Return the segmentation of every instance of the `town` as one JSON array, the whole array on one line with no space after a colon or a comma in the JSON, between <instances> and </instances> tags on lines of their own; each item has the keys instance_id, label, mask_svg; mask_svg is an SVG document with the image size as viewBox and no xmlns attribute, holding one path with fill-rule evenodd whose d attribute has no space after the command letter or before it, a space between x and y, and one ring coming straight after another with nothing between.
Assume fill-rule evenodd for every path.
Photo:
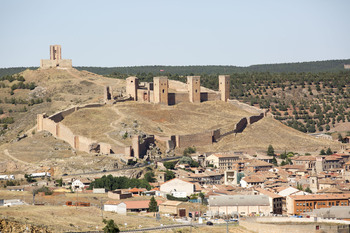
<instances>
[{"instance_id":1,"label":"town","mask_svg":"<svg viewBox=\"0 0 350 233\"><path fill-rule=\"evenodd\" d=\"M107 218L122 231L149 231L173 229L189 229L197 232L210 229L219 231L242 232L256 231L263 232L349 232L350 211L350 136L346 136L340 141L327 134L301 136L305 144L317 144L317 149L302 150L298 148L294 151L289 147L284 150L272 143L258 148L247 146L242 149L224 147L228 141L233 142L242 135L254 133L255 127L272 120L272 114L265 110L230 99L230 75L218 75L219 91L214 91L200 86L200 76L187 76L187 83L176 82L165 77L154 77L153 82L139 82L136 76L128 77L121 88L113 86L113 80L106 85L106 78L83 73L72 68L72 61L61 57L61 46L53 44L50 48L50 60L41 60L39 69L31 72L65 72L72 75L68 79L101 80L105 83L98 87L103 97L89 102L67 106L49 115L43 112L37 114L36 123L30 134L16 139L12 144L21 143L36 137L49 138L64 145L76 156L84 153L84 163L97 157L99 161L111 159L106 168L96 170L92 162L87 170L63 170L60 165L48 164L25 170L13 169L0 174L0 214L3 218L0 231L12 224L9 217L19 214L17 229L22 229L21 220L34 229L36 220L23 216L19 212L37 211L69 223L57 231L83 231L102 230ZM208 119L194 127L186 116L187 112ZM102 118L93 123L85 122L81 115L98 115ZM79 222L70 223L77 214L87 218L88 223ZM62 223L41 223L48 232ZM217 112L206 113L207 106L224 106ZM63 218L54 211L70 213L71 219ZM115 112L111 122L104 122L103 117L108 118L108 112ZM107 125L113 125L113 131L104 130L99 134L99 130ZM99 219L98 223L91 224L97 220L86 217L93 216ZM145 118L152 118L154 123L145 122ZM134 119L132 113L141 110ZM225 119L220 119L218 115L225 115ZM30 163L15 159L19 163ZM14 150L6 150L9 155ZM149 116L141 115L148 111ZM63 160L64 156L56 159Z\"/></svg>"}]
</instances>

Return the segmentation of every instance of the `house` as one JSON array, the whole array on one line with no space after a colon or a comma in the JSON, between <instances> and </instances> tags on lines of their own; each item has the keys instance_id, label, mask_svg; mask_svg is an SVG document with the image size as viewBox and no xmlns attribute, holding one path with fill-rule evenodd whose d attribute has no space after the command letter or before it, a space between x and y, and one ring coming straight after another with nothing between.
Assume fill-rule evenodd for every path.
<instances>
[{"instance_id":1,"label":"house","mask_svg":"<svg viewBox=\"0 0 350 233\"><path fill-rule=\"evenodd\" d=\"M108 198L120 200L123 199L131 198L132 197L132 193L127 190L117 189L118 190L108 191L107 196L108 194Z\"/></svg>"},{"instance_id":2,"label":"house","mask_svg":"<svg viewBox=\"0 0 350 233\"><path fill-rule=\"evenodd\" d=\"M221 195L219 196L209 196L209 212L212 216L231 215L238 215L249 216L258 214L263 215L270 215L270 205L268 196L264 195Z\"/></svg>"},{"instance_id":3,"label":"house","mask_svg":"<svg viewBox=\"0 0 350 233\"><path fill-rule=\"evenodd\" d=\"M124 202L109 200L104 205L103 211L108 211L115 212L119 214L126 215L126 204Z\"/></svg>"},{"instance_id":4,"label":"house","mask_svg":"<svg viewBox=\"0 0 350 233\"><path fill-rule=\"evenodd\" d=\"M195 186L193 183L179 179L180 178L174 178L160 185L160 191L165 194L170 194L176 197L184 197L189 196L195 192Z\"/></svg>"},{"instance_id":5,"label":"house","mask_svg":"<svg viewBox=\"0 0 350 233\"><path fill-rule=\"evenodd\" d=\"M304 166L305 169L313 169L315 166L316 161L316 157L312 156L297 156L290 159L293 161L293 165L300 165Z\"/></svg>"},{"instance_id":6,"label":"house","mask_svg":"<svg viewBox=\"0 0 350 233\"><path fill-rule=\"evenodd\" d=\"M108 200L104 205L104 210L106 211L110 211L126 215L127 212L135 212L148 211L149 207L149 204L150 200L129 201L124 201L122 202L118 201L114 201ZM158 205L162 203L162 201L158 200L157 199L157 203Z\"/></svg>"},{"instance_id":7,"label":"house","mask_svg":"<svg viewBox=\"0 0 350 233\"><path fill-rule=\"evenodd\" d=\"M224 172L225 170L229 170L233 169L234 162L241 159L240 158L240 157L231 153L216 153L218 154L213 154L209 156L205 159L206 161L206 166L211 165L214 167L218 168L220 172Z\"/></svg>"},{"instance_id":8,"label":"house","mask_svg":"<svg viewBox=\"0 0 350 233\"><path fill-rule=\"evenodd\" d=\"M78 179L77 179L73 181L72 184L72 190L75 191L81 191L85 188L85 184L81 181Z\"/></svg>"},{"instance_id":9,"label":"house","mask_svg":"<svg viewBox=\"0 0 350 233\"><path fill-rule=\"evenodd\" d=\"M128 190L128 192L132 193L133 196L140 196L146 191L148 190L144 188L138 188L134 187L134 188Z\"/></svg>"},{"instance_id":10,"label":"house","mask_svg":"<svg viewBox=\"0 0 350 233\"><path fill-rule=\"evenodd\" d=\"M260 188L255 188L255 189L260 195L264 195L268 196L270 205L270 213L273 214L282 214L283 203L282 198L283 200L283 197L277 194L271 192L267 190Z\"/></svg>"},{"instance_id":11,"label":"house","mask_svg":"<svg viewBox=\"0 0 350 233\"><path fill-rule=\"evenodd\" d=\"M261 176L255 175L250 175L252 176L247 176L242 178L240 181L241 187L247 188L255 186L262 186L264 184L265 180L265 178Z\"/></svg>"},{"instance_id":12,"label":"house","mask_svg":"<svg viewBox=\"0 0 350 233\"><path fill-rule=\"evenodd\" d=\"M305 192L293 187L282 187L277 191L279 191L278 194L279 195L283 197L286 197L290 195L307 195L310 193Z\"/></svg>"},{"instance_id":13,"label":"house","mask_svg":"<svg viewBox=\"0 0 350 233\"><path fill-rule=\"evenodd\" d=\"M291 195L286 198L287 214L292 215L300 215L309 212L313 211L315 209L328 208L334 206L349 206L349 202L350 194L314 194L310 195Z\"/></svg>"},{"instance_id":14,"label":"house","mask_svg":"<svg viewBox=\"0 0 350 233\"><path fill-rule=\"evenodd\" d=\"M169 200L164 202L159 205L159 212L161 213L165 213L169 214L173 216L177 216L181 217L188 216L189 210L188 212L188 207L186 203L178 201L171 201Z\"/></svg>"},{"instance_id":15,"label":"house","mask_svg":"<svg viewBox=\"0 0 350 233\"><path fill-rule=\"evenodd\" d=\"M216 184L220 184L221 182L222 177L223 179L223 174L210 171L206 171L202 173L192 174L190 177L193 181L201 185Z\"/></svg>"},{"instance_id":16,"label":"house","mask_svg":"<svg viewBox=\"0 0 350 233\"><path fill-rule=\"evenodd\" d=\"M256 173L256 172L261 171L268 171L273 168L273 165L264 161L259 160L255 159L250 160L246 161L244 167L245 165L245 170Z\"/></svg>"}]
</instances>

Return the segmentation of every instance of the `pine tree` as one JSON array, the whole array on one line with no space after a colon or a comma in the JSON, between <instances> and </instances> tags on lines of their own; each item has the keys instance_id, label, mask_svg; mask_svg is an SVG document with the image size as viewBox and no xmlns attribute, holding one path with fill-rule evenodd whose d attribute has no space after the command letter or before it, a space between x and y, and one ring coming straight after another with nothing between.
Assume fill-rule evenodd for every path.
<instances>
[{"instance_id":1,"label":"pine tree","mask_svg":"<svg viewBox=\"0 0 350 233\"><path fill-rule=\"evenodd\" d=\"M267 155L270 156L274 156L275 155L273 146L271 145L270 144L267 151Z\"/></svg>"},{"instance_id":2,"label":"pine tree","mask_svg":"<svg viewBox=\"0 0 350 233\"><path fill-rule=\"evenodd\" d=\"M149 212L157 212L157 203L154 197L153 196L150 200L149 205Z\"/></svg>"}]
</instances>

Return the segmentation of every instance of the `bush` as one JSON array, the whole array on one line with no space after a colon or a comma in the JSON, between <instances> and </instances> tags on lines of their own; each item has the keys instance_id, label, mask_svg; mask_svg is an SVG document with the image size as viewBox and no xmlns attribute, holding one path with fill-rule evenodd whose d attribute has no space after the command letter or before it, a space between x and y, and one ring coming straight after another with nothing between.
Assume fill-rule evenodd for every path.
<instances>
[{"instance_id":1,"label":"bush","mask_svg":"<svg viewBox=\"0 0 350 233\"><path fill-rule=\"evenodd\" d=\"M175 168L176 162L174 161L170 161L168 162L164 162L163 164L165 168L172 170Z\"/></svg>"}]
</instances>

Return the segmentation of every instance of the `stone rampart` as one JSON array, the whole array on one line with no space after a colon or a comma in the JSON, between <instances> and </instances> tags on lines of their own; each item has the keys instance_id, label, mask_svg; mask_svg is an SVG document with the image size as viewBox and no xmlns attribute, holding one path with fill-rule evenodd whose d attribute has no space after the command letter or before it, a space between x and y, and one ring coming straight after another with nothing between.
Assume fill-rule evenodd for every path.
<instances>
[{"instance_id":1,"label":"stone rampart","mask_svg":"<svg viewBox=\"0 0 350 233\"><path fill-rule=\"evenodd\" d=\"M209 101L213 101L220 100L220 93L214 92L201 92L200 94L200 98L201 102Z\"/></svg>"},{"instance_id":2,"label":"stone rampart","mask_svg":"<svg viewBox=\"0 0 350 233\"><path fill-rule=\"evenodd\" d=\"M237 100L228 100L228 103L230 103L236 106L241 109L253 114L260 114L265 112L265 110L258 108L254 106L249 105L241 102Z\"/></svg>"},{"instance_id":3,"label":"stone rampart","mask_svg":"<svg viewBox=\"0 0 350 233\"><path fill-rule=\"evenodd\" d=\"M258 121L264 117L264 113L262 113L259 115L249 117L249 124L252 124Z\"/></svg>"},{"instance_id":4,"label":"stone rampart","mask_svg":"<svg viewBox=\"0 0 350 233\"><path fill-rule=\"evenodd\" d=\"M63 140L67 142L74 148L75 148L74 143L74 139L75 135L73 133L68 127L61 123L58 123L57 126L57 136L58 138Z\"/></svg>"},{"instance_id":5,"label":"stone rampart","mask_svg":"<svg viewBox=\"0 0 350 233\"><path fill-rule=\"evenodd\" d=\"M213 131L205 131L205 132L193 134L183 135L176 135L176 147L182 148L194 146L203 146L212 144L213 140Z\"/></svg>"},{"instance_id":6,"label":"stone rampart","mask_svg":"<svg viewBox=\"0 0 350 233\"><path fill-rule=\"evenodd\" d=\"M57 123L61 121L67 116L76 111L76 109L77 108L73 107L71 108L70 108L66 110L56 113L50 116L49 119L50 119Z\"/></svg>"},{"instance_id":7,"label":"stone rampart","mask_svg":"<svg viewBox=\"0 0 350 233\"><path fill-rule=\"evenodd\" d=\"M57 68L55 67L62 68L72 68L72 60L70 59L52 60L45 59L41 59L40 62L40 68L44 69L53 68Z\"/></svg>"},{"instance_id":8,"label":"stone rampart","mask_svg":"<svg viewBox=\"0 0 350 233\"><path fill-rule=\"evenodd\" d=\"M57 125L54 121L49 119L50 118L43 118L42 121L42 130L44 130L49 132L55 137L57 137Z\"/></svg>"},{"instance_id":9,"label":"stone rampart","mask_svg":"<svg viewBox=\"0 0 350 233\"><path fill-rule=\"evenodd\" d=\"M189 99L189 94L186 92L180 92L178 93L169 93L168 96L168 104L170 105L174 105L184 102L190 102Z\"/></svg>"}]
</instances>

